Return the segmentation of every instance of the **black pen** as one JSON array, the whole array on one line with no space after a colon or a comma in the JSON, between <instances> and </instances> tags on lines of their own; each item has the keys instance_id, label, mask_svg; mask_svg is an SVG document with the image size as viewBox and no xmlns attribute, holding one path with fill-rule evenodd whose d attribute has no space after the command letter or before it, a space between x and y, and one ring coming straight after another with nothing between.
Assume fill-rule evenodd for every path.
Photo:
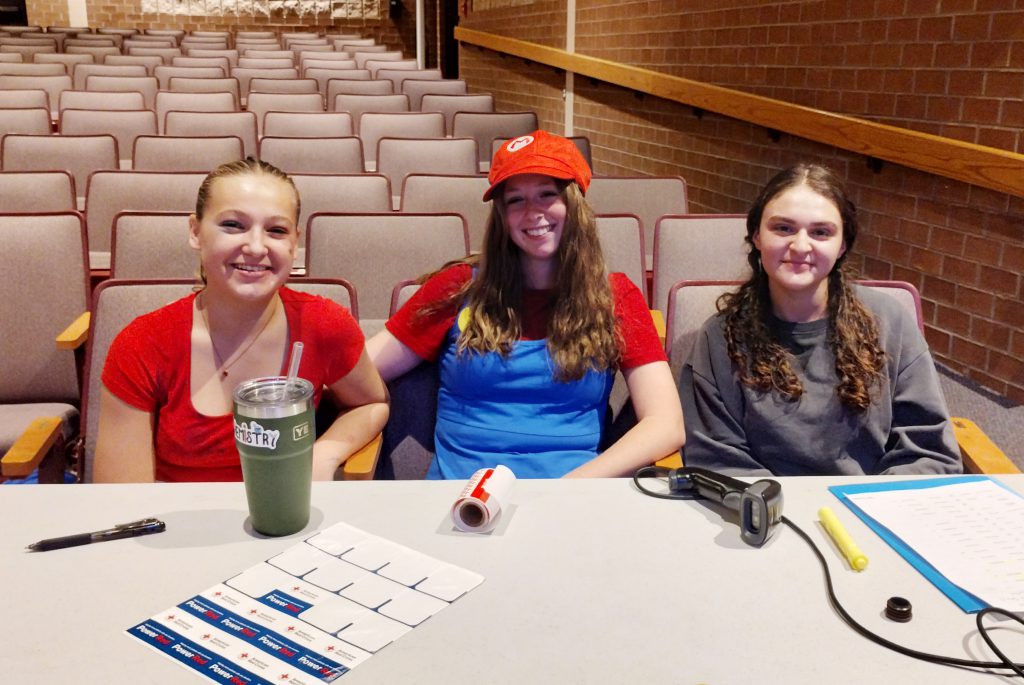
<instances>
[{"instance_id":1,"label":"black pen","mask_svg":"<svg viewBox=\"0 0 1024 685\"><path fill-rule=\"evenodd\" d=\"M119 525L109 529L42 540L27 546L28 551L48 551L110 540L126 538L162 532L166 527L165 523L155 518L147 518L141 520Z\"/></svg>"}]
</instances>

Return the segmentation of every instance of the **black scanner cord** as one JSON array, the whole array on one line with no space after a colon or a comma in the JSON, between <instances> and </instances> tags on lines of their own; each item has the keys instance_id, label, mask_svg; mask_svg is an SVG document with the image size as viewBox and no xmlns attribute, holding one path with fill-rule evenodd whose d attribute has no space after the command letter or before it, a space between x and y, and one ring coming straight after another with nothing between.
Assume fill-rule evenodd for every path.
<instances>
[{"instance_id":1,"label":"black scanner cord","mask_svg":"<svg viewBox=\"0 0 1024 685\"><path fill-rule=\"evenodd\" d=\"M983 624L983 619L989 615L1001 615L1024 625L1024 619L1004 609L987 607L976 614L976 623L978 632L991 650L1002 661L996 662L989 662L937 655L908 648L878 635L861 624L848 613L839 600L835 592L830 571L825 558L814 541L800 527L783 514L780 521L790 528L809 545L820 563L824 573L829 601L833 608L848 625L864 637L886 648L909 657L937 664L990 671L1008 669L1018 676L1024 677L1024 664L1012 662L996 645L989 634L989 627ZM650 477L667 477L674 469L655 466L640 468L633 476L634 483L639 490L646 495L665 499L697 499L693 495L670 492L659 492L648 489L641 482L641 478Z\"/></svg>"}]
</instances>

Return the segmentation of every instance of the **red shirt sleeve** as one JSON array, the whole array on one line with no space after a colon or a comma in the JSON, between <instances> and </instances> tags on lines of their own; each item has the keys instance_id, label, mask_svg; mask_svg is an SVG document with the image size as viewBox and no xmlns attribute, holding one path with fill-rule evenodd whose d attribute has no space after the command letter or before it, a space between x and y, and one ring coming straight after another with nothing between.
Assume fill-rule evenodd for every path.
<instances>
[{"instance_id":1,"label":"red shirt sleeve","mask_svg":"<svg viewBox=\"0 0 1024 685\"><path fill-rule=\"evenodd\" d=\"M648 306L639 288L622 273L614 273L609 276L614 301L615 313L623 345L620 369L628 369L659 361L668 361L663 346L658 337Z\"/></svg>"},{"instance_id":2,"label":"red shirt sleeve","mask_svg":"<svg viewBox=\"0 0 1024 685\"><path fill-rule=\"evenodd\" d=\"M108 351L101 377L102 383L112 394L133 407L148 412L154 412L167 402L170 381L162 372L182 357L181 345L189 340L188 327L194 295L190 295L159 310L138 317L129 324L115 337Z\"/></svg>"},{"instance_id":3,"label":"red shirt sleeve","mask_svg":"<svg viewBox=\"0 0 1024 685\"><path fill-rule=\"evenodd\" d=\"M452 306L427 316L416 317L417 312L430 303L446 298L466 284L472 277L472 267L467 264L458 264L436 274L427 281L385 325L388 331L400 342L426 361L436 361L448 331L452 325L461 303L454 300Z\"/></svg>"}]
</instances>

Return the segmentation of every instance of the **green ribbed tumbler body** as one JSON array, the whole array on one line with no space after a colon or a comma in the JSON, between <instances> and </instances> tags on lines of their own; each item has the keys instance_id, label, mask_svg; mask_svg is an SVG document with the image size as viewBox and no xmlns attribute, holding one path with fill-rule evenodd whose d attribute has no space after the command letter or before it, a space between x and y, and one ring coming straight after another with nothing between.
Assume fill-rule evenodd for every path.
<instances>
[{"instance_id":1,"label":"green ribbed tumbler body","mask_svg":"<svg viewBox=\"0 0 1024 685\"><path fill-rule=\"evenodd\" d=\"M288 384L285 377L265 377L242 382L234 391L234 431L239 454L252 526L256 531L269 536L290 535L303 529L309 521L312 472L312 450L315 436L313 388L309 381L299 378Z\"/></svg>"}]
</instances>

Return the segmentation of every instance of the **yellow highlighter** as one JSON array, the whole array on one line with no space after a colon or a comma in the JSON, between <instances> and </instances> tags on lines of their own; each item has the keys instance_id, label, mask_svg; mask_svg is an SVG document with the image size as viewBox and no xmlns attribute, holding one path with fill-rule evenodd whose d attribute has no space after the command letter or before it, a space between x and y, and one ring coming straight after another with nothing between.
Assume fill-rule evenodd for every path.
<instances>
[{"instance_id":1,"label":"yellow highlighter","mask_svg":"<svg viewBox=\"0 0 1024 685\"><path fill-rule=\"evenodd\" d=\"M868 559L852 539L829 506L819 508L819 518L824 527L852 568L857 571L863 571L868 566Z\"/></svg>"}]
</instances>

